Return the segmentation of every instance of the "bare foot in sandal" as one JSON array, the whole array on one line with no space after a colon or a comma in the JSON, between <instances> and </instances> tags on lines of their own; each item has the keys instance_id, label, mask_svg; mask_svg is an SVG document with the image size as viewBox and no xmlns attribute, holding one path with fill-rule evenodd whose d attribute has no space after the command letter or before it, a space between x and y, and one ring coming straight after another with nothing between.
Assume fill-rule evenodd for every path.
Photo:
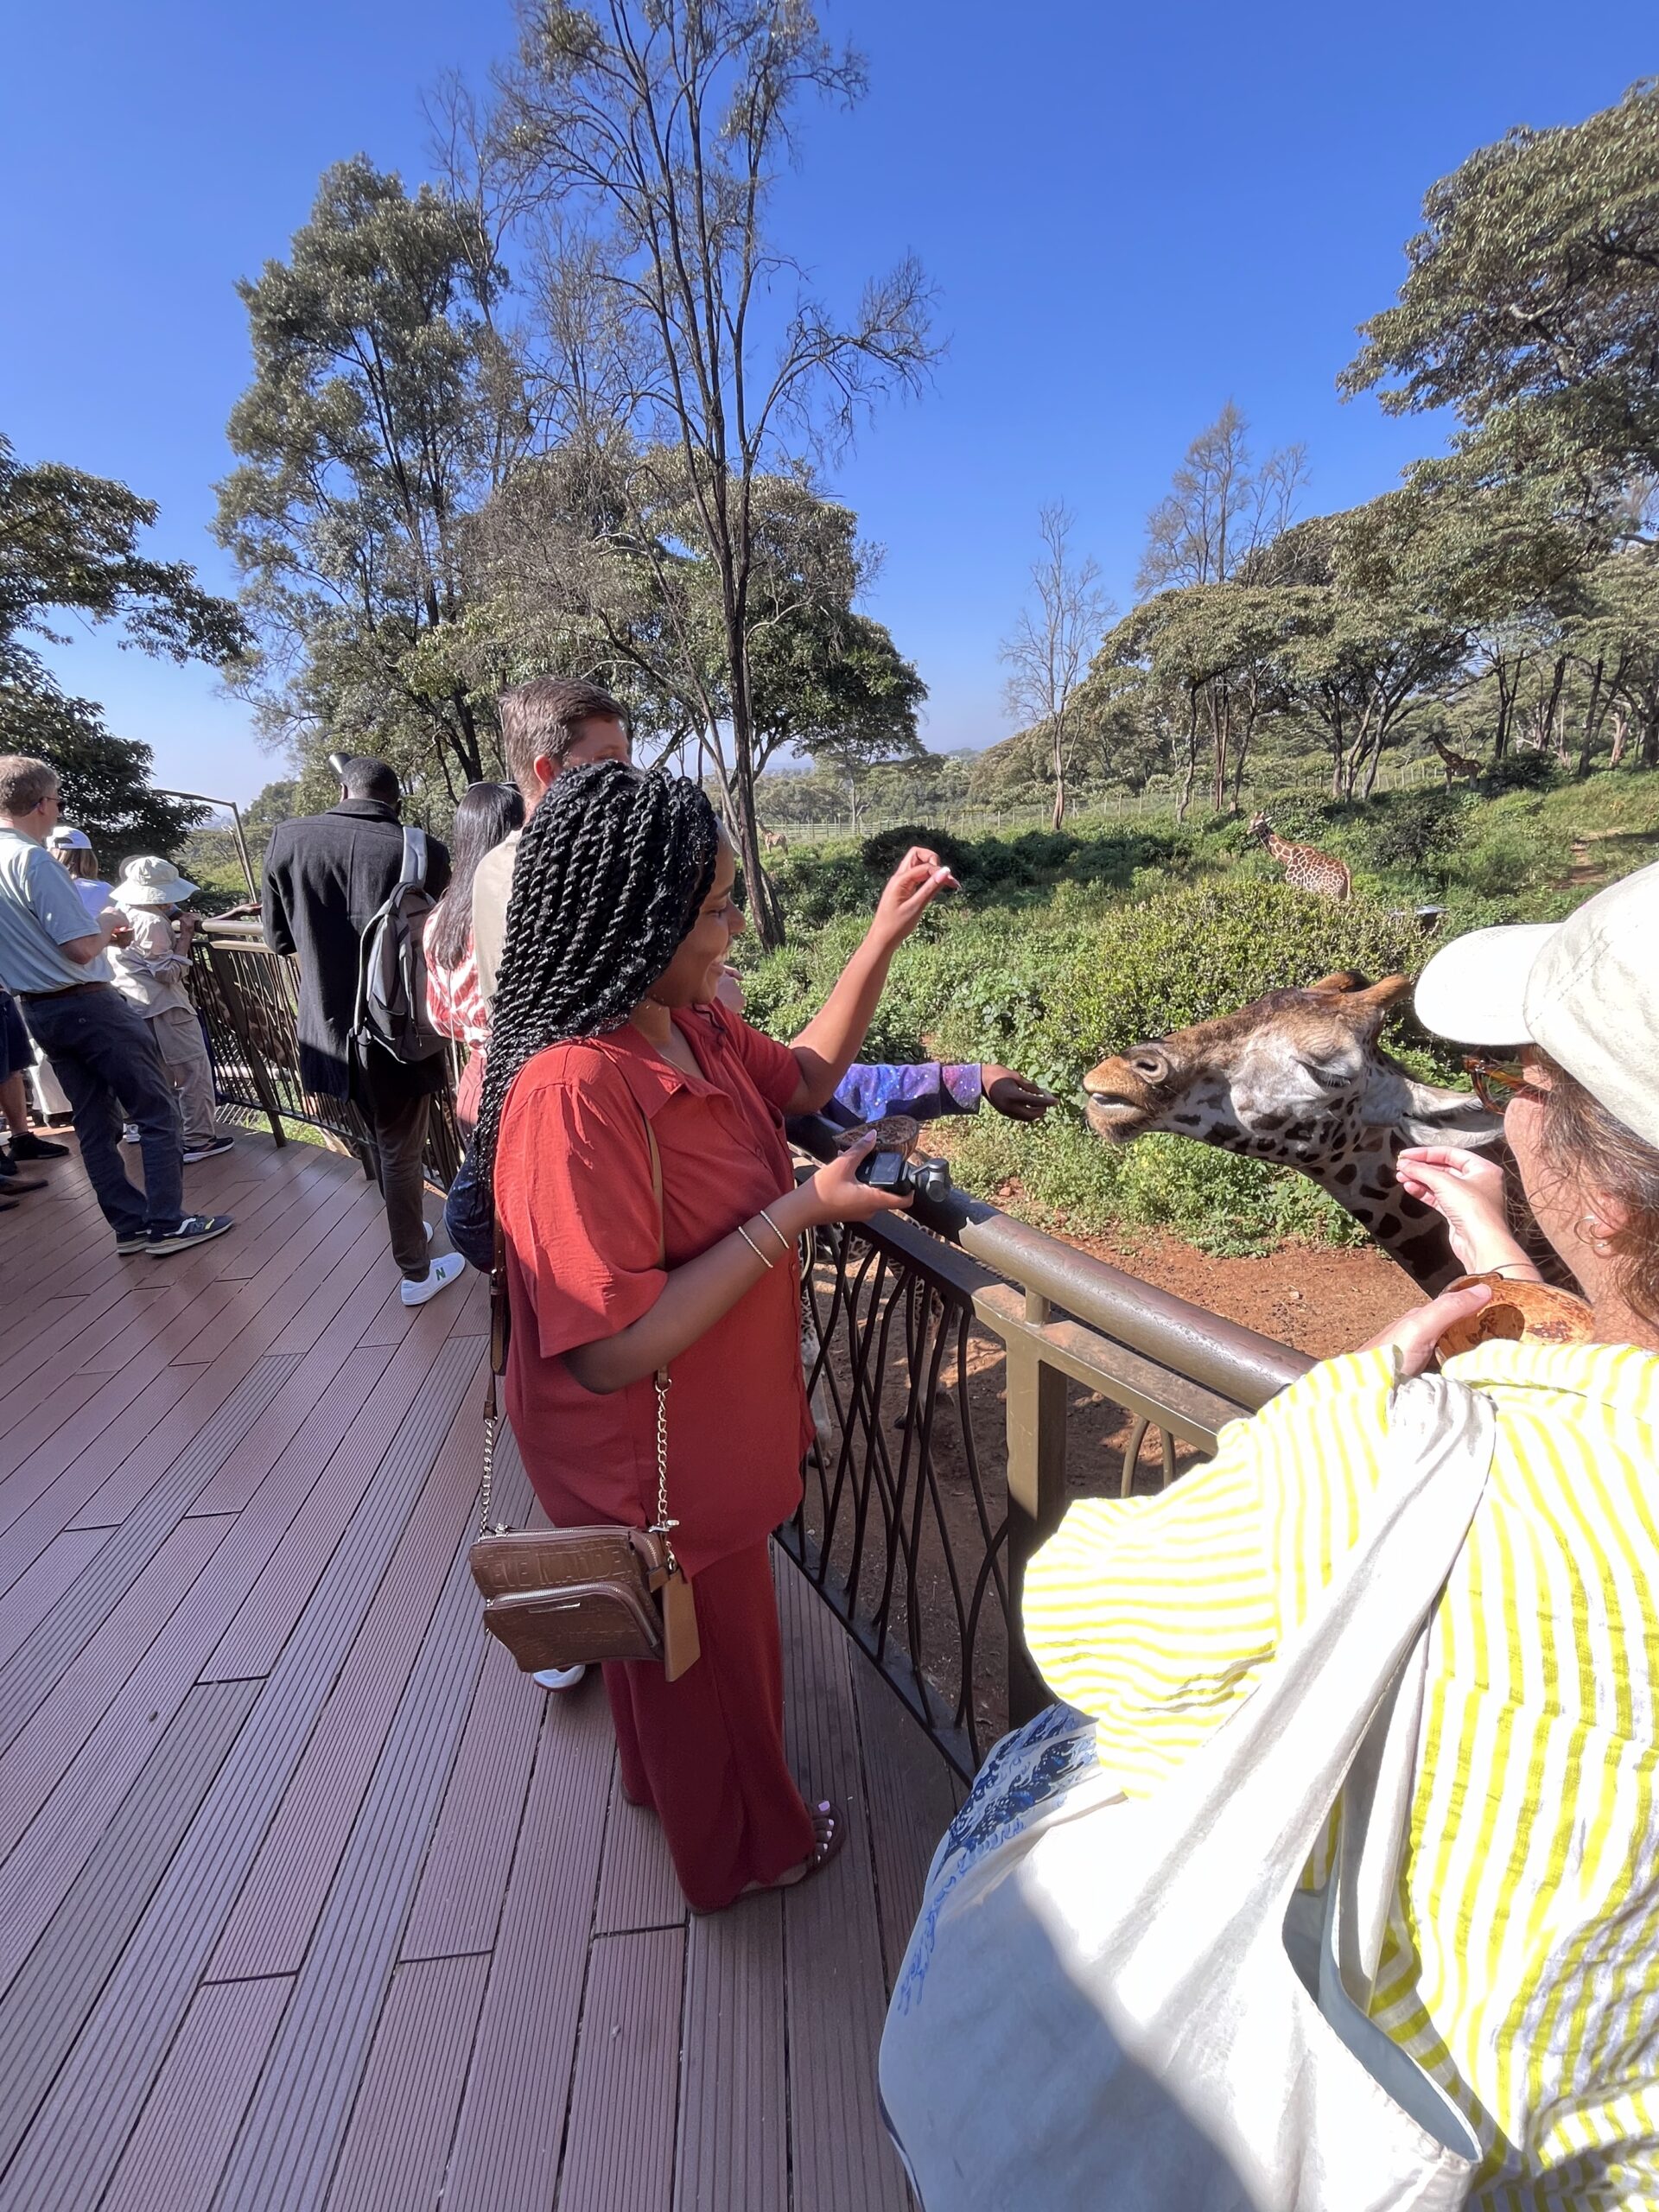
<instances>
[{"instance_id":1,"label":"bare foot in sandal","mask_svg":"<svg viewBox=\"0 0 1659 2212\"><path fill-rule=\"evenodd\" d=\"M846 1827L845 1817L831 1801L824 1800L811 1808L816 1842L810 1856L770 1883L750 1882L740 1896L792 1887L823 1869L839 1853L845 1839Z\"/></svg>"}]
</instances>

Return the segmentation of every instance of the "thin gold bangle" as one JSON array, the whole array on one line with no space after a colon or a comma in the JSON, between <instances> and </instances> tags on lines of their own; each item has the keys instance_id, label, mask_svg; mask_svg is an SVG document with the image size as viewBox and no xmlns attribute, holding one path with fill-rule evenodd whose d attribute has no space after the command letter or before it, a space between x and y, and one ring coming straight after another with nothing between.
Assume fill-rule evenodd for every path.
<instances>
[{"instance_id":1,"label":"thin gold bangle","mask_svg":"<svg viewBox=\"0 0 1659 2212\"><path fill-rule=\"evenodd\" d=\"M1529 1260L1517 1262L1504 1263L1488 1271L1510 1280L1510 1271L1514 1268L1524 1267L1530 1271L1528 1276L1517 1279L1541 1282L1542 1279L1536 1264Z\"/></svg>"},{"instance_id":2,"label":"thin gold bangle","mask_svg":"<svg viewBox=\"0 0 1659 2212\"><path fill-rule=\"evenodd\" d=\"M778 1227L766 1207L760 1209L760 1217L771 1230L785 1252L792 1249L791 1242Z\"/></svg>"},{"instance_id":3,"label":"thin gold bangle","mask_svg":"<svg viewBox=\"0 0 1659 2212\"><path fill-rule=\"evenodd\" d=\"M737 1232L755 1255L761 1260L763 1266L770 1272L775 1264L749 1235L745 1228L740 1224L737 1227Z\"/></svg>"}]
</instances>

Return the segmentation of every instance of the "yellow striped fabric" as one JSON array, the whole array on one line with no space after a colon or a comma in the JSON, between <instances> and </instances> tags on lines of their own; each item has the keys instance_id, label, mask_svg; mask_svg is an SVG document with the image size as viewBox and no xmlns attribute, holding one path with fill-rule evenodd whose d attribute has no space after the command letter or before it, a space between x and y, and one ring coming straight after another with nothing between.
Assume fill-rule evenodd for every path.
<instances>
[{"instance_id":1,"label":"yellow striped fabric","mask_svg":"<svg viewBox=\"0 0 1659 2212\"><path fill-rule=\"evenodd\" d=\"M1487 1493L1433 1624L1412 1832L1373 2010L1388 2031L1443 2083L1478 2130L1485 2153L1471 2203L1481 2212L1659 2212L1659 1358L1627 1346L1492 1344L1449 1362L1449 1373L1490 1395L1498 1412L1498 1447ZM1312 1604L1350 1544L1382 1468L1391 1372L1388 1355L1365 1352L1325 1363L1250 1421L1225 1429L1215 1459L1158 1497L1075 1504L1027 1575L1024 1624L1033 1656L1054 1693L1096 1719L1100 1757L1131 1796L1146 1796L1218 1726Z\"/></svg>"}]
</instances>

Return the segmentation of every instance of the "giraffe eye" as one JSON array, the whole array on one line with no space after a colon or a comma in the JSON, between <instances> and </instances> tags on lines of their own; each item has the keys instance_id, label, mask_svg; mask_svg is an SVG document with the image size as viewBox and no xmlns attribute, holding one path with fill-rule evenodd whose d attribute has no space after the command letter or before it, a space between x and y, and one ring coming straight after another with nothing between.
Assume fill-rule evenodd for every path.
<instances>
[{"instance_id":1,"label":"giraffe eye","mask_svg":"<svg viewBox=\"0 0 1659 2212\"><path fill-rule=\"evenodd\" d=\"M1152 1086L1160 1086L1168 1081L1171 1065L1164 1054L1154 1048L1140 1047L1129 1055L1129 1064L1133 1071L1142 1080Z\"/></svg>"}]
</instances>

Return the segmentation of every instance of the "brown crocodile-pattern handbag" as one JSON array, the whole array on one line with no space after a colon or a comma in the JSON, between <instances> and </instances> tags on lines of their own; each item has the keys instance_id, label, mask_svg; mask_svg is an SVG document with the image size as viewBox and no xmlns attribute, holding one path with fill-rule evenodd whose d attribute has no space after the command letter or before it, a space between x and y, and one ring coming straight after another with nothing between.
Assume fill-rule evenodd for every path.
<instances>
[{"instance_id":1,"label":"brown crocodile-pattern handbag","mask_svg":"<svg viewBox=\"0 0 1659 2212\"><path fill-rule=\"evenodd\" d=\"M485 1414L480 1532L470 1548L468 1564L484 1599L485 1625L508 1648L521 1669L532 1672L613 1661L659 1661L670 1681L679 1678L700 1656L693 1592L674 1554L671 1534L677 1525L668 1511L666 1400L671 1379L665 1368L656 1372L657 1519L645 1530L612 1525L513 1530L490 1522L493 1465L499 1421L498 1381L505 1373L510 1327L505 1243L498 1218L491 1291L491 1363ZM655 1136L646 1121L653 1189L662 1218L661 1166Z\"/></svg>"}]
</instances>

